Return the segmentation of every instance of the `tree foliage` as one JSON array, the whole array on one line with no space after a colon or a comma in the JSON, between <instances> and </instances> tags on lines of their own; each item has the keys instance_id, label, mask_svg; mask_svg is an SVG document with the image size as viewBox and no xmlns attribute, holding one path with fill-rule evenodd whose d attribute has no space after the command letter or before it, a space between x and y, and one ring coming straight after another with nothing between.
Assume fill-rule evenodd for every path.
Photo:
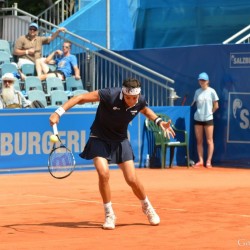
<instances>
[{"instance_id":1,"label":"tree foliage","mask_svg":"<svg viewBox=\"0 0 250 250\"><path fill-rule=\"evenodd\" d=\"M56 0L45 0L39 1L21 0L7 0L9 1L5 1L8 5L8 7L12 6L15 2L16 3L18 4L18 8L27 12L33 15L37 15L39 14L52 5ZM6 4L5 5L6 7Z\"/></svg>"}]
</instances>

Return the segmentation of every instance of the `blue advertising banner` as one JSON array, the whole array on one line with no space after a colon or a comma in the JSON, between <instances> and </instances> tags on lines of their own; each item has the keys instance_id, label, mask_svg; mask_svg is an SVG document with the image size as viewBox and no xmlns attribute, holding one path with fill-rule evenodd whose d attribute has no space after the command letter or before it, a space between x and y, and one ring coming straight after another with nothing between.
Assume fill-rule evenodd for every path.
<instances>
[{"instance_id":1,"label":"blue advertising banner","mask_svg":"<svg viewBox=\"0 0 250 250\"><path fill-rule=\"evenodd\" d=\"M48 109L30 109L28 110L2 110L0 113L0 122L1 126L0 131L0 159L1 157L0 166L1 169L12 168L24 168L41 167L43 170L47 165L48 157L53 145L49 140L49 138L52 133L52 129L49 124L49 115L53 112ZM80 160L78 155L84 148L89 132L89 128L95 116L95 109L89 109L85 110L77 109L71 109L73 110L68 112L62 117L58 127L59 133L63 143L65 143L74 153L79 165Z\"/></svg>"},{"instance_id":2,"label":"blue advertising banner","mask_svg":"<svg viewBox=\"0 0 250 250\"><path fill-rule=\"evenodd\" d=\"M197 77L199 73L206 72L209 76L210 86L215 89L219 97L219 108L214 115L214 146L213 163L217 165L228 166L246 167L250 168L250 157L249 153L250 149L249 136L250 138L249 119L250 103L249 99L250 89L250 44L228 44L227 45L217 44L181 47L147 49L124 51L118 52L121 54L133 60L175 80L175 82L172 86L180 98L175 101L175 106L182 105L191 105L196 89L200 88ZM193 160L198 160L195 147L194 152Z\"/></svg>"},{"instance_id":3,"label":"blue advertising banner","mask_svg":"<svg viewBox=\"0 0 250 250\"><path fill-rule=\"evenodd\" d=\"M250 101L249 103L250 97L250 93L237 93L231 92L233 93L229 93L228 119L227 134L227 142L236 144L239 143L250 143Z\"/></svg>"},{"instance_id":4,"label":"blue advertising banner","mask_svg":"<svg viewBox=\"0 0 250 250\"><path fill-rule=\"evenodd\" d=\"M24 171L47 171L47 167L48 157L53 145L48 139L52 133L52 129L49 124L49 116L55 110L45 109L17 109L15 110L0 110L0 117L0 173L5 173L9 171L23 172ZM79 153L83 150L89 136L91 125L95 117L96 108L72 108L62 116L58 125L59 134L62 141L73 153L76 160L77 168L82 169L89 169L94 167L92 160L85 160L79 157ZM137 167L148 152L148 147L146 139L143 135L145 117L140 114L128 125L128 134L135 156L135 163ZM172 107L155 107L154 111L168 114L174 122L182 117L184 125L189 132L190 115L189 107L180 107L176 108Z\"/></svg>"},{"instance_id":5,"label":"blue advertising banner","mask_svg":"<svg viewBox=\"0 0 250 250\"><path fill-rule=\"evenodd\" d=\"M249 68L250 66L250 53L248 52L239 52L237 53L233 52L231 53L230 54L230 68Z\"/></svg>"}]
</instances>

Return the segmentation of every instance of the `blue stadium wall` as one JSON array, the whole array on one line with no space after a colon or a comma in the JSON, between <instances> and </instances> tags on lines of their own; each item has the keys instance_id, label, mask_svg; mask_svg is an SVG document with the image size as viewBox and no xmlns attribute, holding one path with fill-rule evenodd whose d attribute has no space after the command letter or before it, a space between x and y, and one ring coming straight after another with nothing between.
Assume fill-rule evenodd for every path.
<instances>
[{"instance_id":1,"label":"blue stadium wall","mask_svg":"<svg viewBox=\"0 0 250 250\"><path fill-rule=\"evenodd\" d=\"M151 49L123 51L118 52L161 73L175 79L174 87L181 98L175 101L175 107L152 107L156 112L168 114L174 122L180 124L180 128L188 130L190 142L189 146L191 159L197 160L196 145L193 128L193 115L194 109L190 107L195 90L199 87L197 77L200 72L206 71L210 77L211 85L217 92L220 98L219 103L220 108L215 114L215 129L214 133L215 149L213 160L214 165L241 167L250 167L250 89L250 45L244 44L240 45L210 45L173 48ZM32 171L46 171L47 159L52 145L48 142L49 135L52 133L48 121L49 116L53 110L42 109L42 110L32 109L28 110L0 110L0 173L23 170ZM84 146L89 133L89 128L94 118L95 109L81 109L75 108L63 116L59 126L62 136L74 153L80 168L85 169L93 168L92 161L85 161L77 156ZM130 137L135 153L137 166L143 166L145 155L150 151L144 128L144 116L138 116L129 126ZM174 165L185 165L185 153L181 149L176 151Z\"/></svg>"},{"instance_id":2,"label":"blue stadium wall","mask_svg":"<svg viewBox=\"0 0 250 250\"><path fill-rule=\"evenodd\" d=\"M212 0L208 1L186 0L120 0L118 1L110 1L110 45L112 50L122 50L142 48L151 48L168 47L201 44L212 44L221 43L229 37L233 35L240 30L249 25L250 15L250 7L249 0ZM106 0L93 0L92 2L81 9L71 17L60 25L65 26L68 30L106 48Z\"/></svg>"},{"instance_id":3,"label":"blue stadium wall","mask_svg":"<svg viewBox=\"0 0 250 250\"><path fill-rule=\"evenodd\" d=\"M205 71L210 75L211 85L218 92L220 109L215 113L215 150L213 160L215 165L221 165L241 167L250 167L249 151L250 147L250 104L249 100L250 94L250 45L246 44L238 45L207 45L174 47L173 40L178 45L185 43L207 42L206 37L210 38L209 30L216 26L213 17L220 17L231 29L227 28L231 34L227 33L227 37L244 26L249 14L249 1L209 1L209 3L198 3L198 1L168 1L143 1L125 0L123 1L112 1L111 11L116 22L112 22L112 43L118 52L175 80L174 87L181 99L175 101L176 107L163 107L159 109L154 107L156 111L165 112L171 116L175 122L179 118L184 119L183 128L189 130L191 159L197 160L195 139L193 132L193 115L194 109L190 108L194 92L198 88L197 75L201 72ZM45 171L47 163L48 154L51 148L48 138L51 133L51 129L48 124L49 110L1 110L0 115L0 171L5 172L27 168L27 171ZM79 159L78 154L83 148L96 110L85 110L77 109L64 116L59 128L65 141L69 142L75 154L78 164L84 168L93 168L92 163ZM91 15L84 20L80 12L72 17L76 23L67 20L66 26L70 31L86 37L91 40L105 46L105 15L98 16L98 13L104 13L105 7L105 0L97 0L92 2L100 5L99 11L96 15L95 9L89 8ZM170 36L170 27L176 27L170 23L166 29L159 28L160 36L158 32L158 25L155 20L156 14L147 14L157 8L160 10L162 5L168 3L169 12L162 8L162 15L158 12L159 18L169 18L175 20L176 25L181 21L191 18L184 7L190 5L193 10L208 7L207 11L200 12L202 18L207 17L206 19L199 19L199 25L194 32L180 32L181 26L176 28L174 39ZM143 128L143 119L140 115L130 126L130 133L136 156L136 163L138 167L143 162L148 149ZM176 152L174 164L185 165L185 155L181 152ZM177 9L186 15L186 19L170 18ZM173 46L165 48L126 50L134 47L152 47ZM134 31L139 24L145 24L146 29ZM89 28L89 37L85 35L85 27ZM98 25L102 25L101 33L98 33ZM144 12L144 18L139 17L139 12ZM144 45L137 45L140 38ZM220 15L229 11L230 15ZM218 24L217 28L221 34L221 28ZM95 39L90 35L95 33ZM167 44L162 41L166 38Z\"/></svg>"},{"instance_id":4,"label":"blue stadium wall","mask_svg":"<svg viewBox=\"0 0 250 250\"><path fill-rule=\"evenodd\" d=\"M148 49L121 51L119 53L154 70L175 80L173 86L178 94L182 98L175 100L175 105L179 106L184 105L191 105L195 91L199 86L197 78L199 73L206 71L210 77L210 86L216 90L220 99L219 104L220 108L215 114L215 128L214 135L215 143L214 162L220 163L233 166L250 166L250 91L250 44L241 44L239 45L206 45L170 48ZM193 117L194 107L191 110L191 120ZM197 160L197 154L192 155ZM194 147L192 152L196 152Z\"/></svg>"},{"instance_id":5,"label":"blue stadium wall","mask_svg":"<svg viewBox=\"0 0 250 250\"><path fill-rule=\"evenodd\" d=\"M221 43L229 37L248 25L249 25L250 15L250 5L248 0L228 0L230 1L220 0L201 1L193 0L143 0L140 1L136 10L136 17L135 39L134 48L152 48L178 46L200 44L212 44Z\"/></svg>"},{"instance_id":6,"label":"blue stadium wall","mask_svg":"<svg viewBox=\"0 0 250 250\"><path fill-rule=\"evenodd\" d=\"M52 129L49 125L49 116L55 110L51 109L17 109L15 110L0 110L0 174L35 172L47 172L48 157L53 145L50 143L49 138L52 133ZM83 149L89 136L90 128L95 116L96 109L92 108L73 108L63 115L58 126L59 134L62 140L74 154L78 170L89 170L94 168L92 160L85 160L79 157L79 154ZM128 135L134 151L136 167L144 167L144 163L146 154L151 153L151 143L148 139L144 124L145 117L140 114L128 125ZM180 107L176 108L170 107L153 107L155 112L168 114L172 120L181 129L185 129L190 132L190 107ZM174 160L174 165L186 165L184 148L177 148ZM112 165L111 168L117 168L117 165ZM189 144L193 144L192 136Z\"/></svg>"}]
</instances>

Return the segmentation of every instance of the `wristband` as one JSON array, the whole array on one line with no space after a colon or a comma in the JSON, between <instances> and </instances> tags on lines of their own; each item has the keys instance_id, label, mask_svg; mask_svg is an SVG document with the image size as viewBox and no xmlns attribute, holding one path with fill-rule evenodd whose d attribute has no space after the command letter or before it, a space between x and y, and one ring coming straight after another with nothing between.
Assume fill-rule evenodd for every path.
<instances>
[{"instance_id":1,"label":"wristband","mask_svg":"<svg viewBox=\"0 0 250 250\"><path fill-rule=\"evenodd\" d=\"M162 118L158 117L154 120L154 123L159 126L162 121L163 121Z\"/></svg>"},{"instance_id":2,"label":"wristband","mask_svg":"<svg viewBox=\"0 0 250 250\"><path fill-rule=\"evenodd\" d=\"M65 110L61 107L60 107L54 112L56 113L61 117L65 112Z\"/></svg>"},{"instance_id":3,"label":"wristband","mask_svg":"<svg viewBox=\"0 0 250 250\"><path fill-rule=\"evenodd\" d=\"M25 52L26 56L27 55L29 54L27 49Z\"/></svg>"}]
</instances>

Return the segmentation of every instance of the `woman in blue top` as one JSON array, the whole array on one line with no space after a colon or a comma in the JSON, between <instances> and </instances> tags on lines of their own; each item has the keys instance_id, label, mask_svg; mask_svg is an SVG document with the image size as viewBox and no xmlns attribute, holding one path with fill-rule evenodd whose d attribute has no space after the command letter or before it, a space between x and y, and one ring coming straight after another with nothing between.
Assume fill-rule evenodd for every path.
<instances>
[{"instance_id":1,"label":"woman in blue top","mask_svg":"<svg viewBox=\"0 0 250 250\"><path fill-rule=\"evenodd\" d=\"M166 136L176 136L170 125L171 121L165 122L154 113L151 109L147 107L147 103L145 99L141 94L140 82L135 79L128 79L123 82L122 88L112 88L102 89L88 93L73 97L56 110L50 117L50 126L59 122L60 117L63 113L77 104L82 104L90 102L100 102L97 110L95 119L91 127L90 137L83 151L80 156L86 159L93 159L95 167L98 173L99 181L99 190L103 200L105 215L105 221L103 225L103 229L114 229L115 225L116 217L111 204L111 195L109 183L109 163L117 163L123 173L125 179L127 183L132 189L137 198L141 201L142 210L146 215L151 225L159 225L160 219L147 197L143 186L137 177L134 165L134 155L127 134L128 125L139 112L143 114L149 119L154 121L166 134Z\"/></svg>"},{"instance_id":2,"label":"woman in blue top","mask_svg":"<svg viewBox=\"0 0 250 250\"><path fill-rule=\"evenodd\" d=\"M209 76L204 72L198 75L198 80L201 88L197 89L195 93L193 102L191 106L196 103L197 109L194 115L195 132L197 144L197 149L199 160L194 167L204 166L203 153L203 134L205 130L206 139L208 147L207 154L206 165L207 169L212 167L211 162L214 149L213 135L214 127L213 117L213 113L219 108L218 103L219 98L216 92L213 88L209 87Z\"/></svg>"}]
</instances>

